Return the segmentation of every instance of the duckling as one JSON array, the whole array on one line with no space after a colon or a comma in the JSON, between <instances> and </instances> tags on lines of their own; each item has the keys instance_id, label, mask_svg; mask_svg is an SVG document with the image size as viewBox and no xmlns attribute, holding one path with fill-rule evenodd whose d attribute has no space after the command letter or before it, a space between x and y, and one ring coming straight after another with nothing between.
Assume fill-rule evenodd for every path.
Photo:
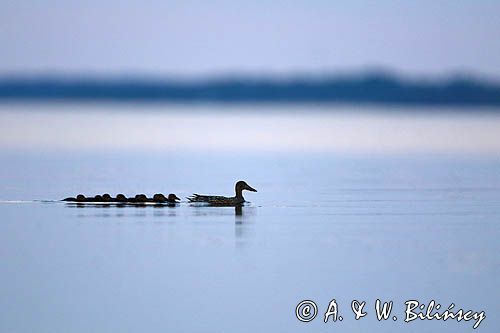
<instances>
[{"instance_id":1,"label":"duckling","mask_svg":"<svg viewBox=\"0 0 500 333\"><path fill-rule=\"evenodd\" d=\"M182 200L175 195L176 194L170 193L167 198L167 201L170 203L177 203L177 200Z\"/></svg>"},{"instance_id":2,"label":"duckling","mask_svg":"<svg viewBox=\"0 0 500 333\"><path fill-rule=\"evenodd\" d=\"M124 194L117 194L115 199L114 200L114 201L119 202L126 202L127 200L127 199Z\"/></svg>"},{"instance_id":3,"label":"duckling","mask_svg":"<svg viewBox=\"0 0 500 333\"><path fill-rule=\"evenodd\" d=\"M103 196L99 195L95 195L97 196L94 196L94 198L88 198L89 200L87 201L96 202L103 202L104 200L103 201Z\"/></svg>"},{"instance_id":4,"label":"duckling","mask_svg":"<svg viewBox=\"0 0 500 333\"><path fill-rule=\"evenodd\" d=\"M106 193L102 195L102 201L105 202L109 202L113 201L113 198L109 195L111 194Z\"/></svg>"},{"instance_id":5,"label":"duckling","mask_svg":"<svg viewBox=\"0 0 500 333\"><path fill-rule=\"evenodd\" d=\"M146 195L144 194L138 194L131 200L130 199L128 200L136 203L144 203L148 201L148 199Z\"/></svg>"},{"instance_id":6,"label":"duckling","mask_svg":"<svg viewBox=\"0 0 500 333\"><path fill-rule=\"evenodd\" d=\"M62 200L62 201L71 202L84 202L86 201L86 197L82 194L80 194L75 197L77 198L73 197L69 197Z\"/></svg>"},{"instance_id":7,"label":"duckling","mask_svg":"<svg viewBox=\"0 0 500 333\"><path fill-rule=\"evenodd\" d=\"M167 201L167 196L166 198L163 194L159 193L158 193L153 195L152 201L158 203L163 203Z\"/></svg>"},{"instance_id":8,"label":"duckling","mask_svg":"<svg viewBox=\"0 0 500 333\"><path fill-rule=\"evenodd\" d=\"M204 202L214 206L234 206L244 204L245 200L242 194L243 190L249 190L247 191L258 192L244 181L238 181L235 185L235 196L233 197L215 196L194 194L186 198L191 202Z\"/></svg>"}]
</instances>

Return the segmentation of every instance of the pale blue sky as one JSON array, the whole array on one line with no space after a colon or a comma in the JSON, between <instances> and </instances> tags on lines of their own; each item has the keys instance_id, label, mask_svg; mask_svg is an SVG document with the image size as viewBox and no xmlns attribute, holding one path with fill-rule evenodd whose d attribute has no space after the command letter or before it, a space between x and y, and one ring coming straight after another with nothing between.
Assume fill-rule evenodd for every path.
<instances>
[{"instance_id":1,"label":"pale blue sky","mask_svg":"<svg viewBox=\"0 0 500 333\"><path fill-rule=\"evenodd\" d=\"M324 1L320 0L276 1L193 1L102 1L52 0L44 1L2 0L0 4L0 74L46 72L109 74L144 74L207 75L238 72L262 74L274 73L283 74L302 72L320 73L355 70L379 66L390 68L407 74L436 75L458 72L470 72L500 78L500 1Z\"/></svg>"}]
</instances>

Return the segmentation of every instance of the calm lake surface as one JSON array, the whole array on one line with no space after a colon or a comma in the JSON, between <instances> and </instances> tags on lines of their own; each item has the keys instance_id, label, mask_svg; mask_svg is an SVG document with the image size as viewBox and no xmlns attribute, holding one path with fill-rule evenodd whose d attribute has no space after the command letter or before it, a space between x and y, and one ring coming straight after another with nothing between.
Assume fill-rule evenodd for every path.
<instances>
[{"instance_id":1,"label":"calm lake surface","mask_svg":"<svg viewBox=\"0 0 500 333\"><path fill-rule=\"evenodd\" d=\"M477 332L497 332L499 326L500 230L500 180L499 117L493 114L463 115L412 114L404 110L373 117L368 111L323 113L294 110L291 115L281 112L234 116L231 112L210 110L182 116L189 106L162 113L150 105L143 120L134 113L117 111L118 106L58 105L4 105L0 107L0 307L0 332L402 332L473 332L474 321L416 321L404 323L405 300L417 300L427 305L433 299L445 309L453 302L456 309L485 311L486 315ZM75 207L56 200L81 193L88 195L103 194L174 193L183 198L192 193L232 195L235 181L243 178L259 192L244 195L250 203L239 213L233 208L191 206L184 201L177 207ZM304 299L315 300L320 313L310 324L298 321L294 308ZM394 301L392 313L398 320L377 321L374 309L375 300ZM323 323L323 316L332 298L337 300L343 321ZM366 317L356 321L351 310L351 300L366 301Z\"/></svg>"}]
</instances>

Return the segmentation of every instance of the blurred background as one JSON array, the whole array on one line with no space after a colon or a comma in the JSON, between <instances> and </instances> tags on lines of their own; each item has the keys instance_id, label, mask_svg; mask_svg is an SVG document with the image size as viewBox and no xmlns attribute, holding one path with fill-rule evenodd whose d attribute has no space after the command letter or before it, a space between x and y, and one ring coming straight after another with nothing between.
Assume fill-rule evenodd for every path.
<instances>
[{"instance_id":1,"label":"blurred background","mask_svg":"<svg viewBox=\"0 0 500 333\"><path fill-rule=\"evenodd\" d=\"M409 3L404 1L304 1L289 1L279 0L270 2L240 1L78 1L45 0L41 1L1 1L1 71L4 75L22 73L29 75L41 74L88 75L140 75L185 77L216 76L231 74L265 75L323 74L334 72L360 71L380 67L419 77L426 76L433 77L458 73L479 75L494 78L500 75L498 30L500 24L496 16L500 5L495 1L461 2L449 1Z\"/></svg>"},{"instance_id":2,"label":"blurred background","mask_svg":"<svg viewBox=\"0 0 500 333\"><path fill-rule=\"evenodd\" d=\"M1 0L0 5L0 305L0 332L131 332L144 331L329 332L338 328L346 332L381 331L471 332L474 322L436 321L403 322L405 300L436 301L442 305L487 312L481 332L497 332L498 306L500 187L500 1L331 1L321 0L229 1ZM193 193L232 195L235 181L242 179L259 191L244 195L249 202L239 212L232 207L197 207L184 201L175 208L133 207L75 207L58 201L72 195L174 193L183 198ZM304 299L316 300L320 311L315 321L305 325L295 317L295 305ZM371 310L375 299L393 300L398 321L378 322ZM321 317L331 299L337 299L344 322L323 324ZM352 299L366 300L369 314L366 320L355 321L349 311Z\"/></svg>"},{"instance_id":3,"label":"blurred background","mask_svg":"<svg viewBox=\"0 0 500 333\"><path fill-rule=\"evenodd\" d=\"M500 152L498 109L500 103L500 43L497 37L500 23L496 16L500 6L496 1L460 2L449 1L409 3L402 1L276 1L265 3L250 1L105 1L3 1L0 5L0 100L1 116L0 147L7 149L30 148L57 149L77 146L88 149L223 149L346 151ZM134 126L138 116L142 126Z\"/></svg>"}]
</instances>

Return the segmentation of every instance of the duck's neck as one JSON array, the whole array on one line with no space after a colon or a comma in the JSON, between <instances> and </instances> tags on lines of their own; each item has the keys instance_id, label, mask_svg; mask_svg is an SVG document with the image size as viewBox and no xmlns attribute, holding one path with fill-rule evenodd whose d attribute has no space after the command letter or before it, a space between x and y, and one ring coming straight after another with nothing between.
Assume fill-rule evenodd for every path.
<instances>
[{"instance_id":1,"label":"duck's neck","mask_svg":"<svg viewBox=\"0 0 500 333\"><path fill-rule=\"evenodd\" d=\"M245 201L243 196L242 193L242 189L235 189L236 194L236 198L241 201L243 201L241 202Z\"/></svg>"}]
</instances>

